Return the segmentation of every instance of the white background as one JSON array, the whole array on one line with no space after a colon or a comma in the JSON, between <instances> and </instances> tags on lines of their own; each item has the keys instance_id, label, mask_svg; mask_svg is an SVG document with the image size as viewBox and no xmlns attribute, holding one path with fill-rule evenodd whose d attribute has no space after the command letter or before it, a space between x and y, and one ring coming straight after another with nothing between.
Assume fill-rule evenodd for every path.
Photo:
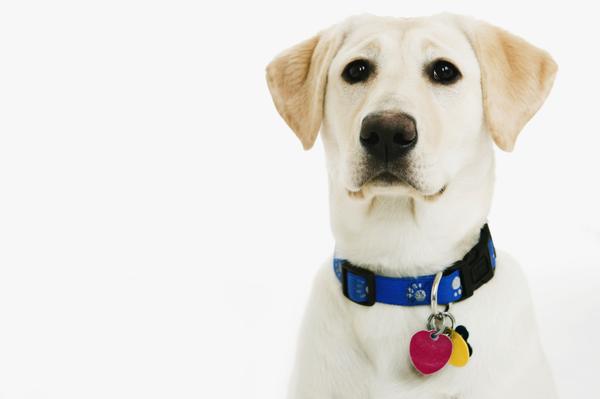
<instances>
[{"instance_id":1,"label":"white background","mask_svg":"<svg viewBox=\"0 0 600 399\"><path fill-rule=\"evenodd\" d=\"M511 251L522 263L529 277L545 344L563 397L572 398L598 393L600 245L598 93L600 89L600 25L594 2L368 1L222 1L218 2L146 1L18 1L0 3L0 398L282 398L286 386L299 324L313 274L334 246L329 229L324 161L321 145L306 153L275 111L264 82L264 67L277 52L358 11L405 17L447 11L473 15L509 29L551 52L561 67L550 99L522 134L514 154L498 153L497 190L490 220L497 247Z\"/></svg>"}]
</instances>

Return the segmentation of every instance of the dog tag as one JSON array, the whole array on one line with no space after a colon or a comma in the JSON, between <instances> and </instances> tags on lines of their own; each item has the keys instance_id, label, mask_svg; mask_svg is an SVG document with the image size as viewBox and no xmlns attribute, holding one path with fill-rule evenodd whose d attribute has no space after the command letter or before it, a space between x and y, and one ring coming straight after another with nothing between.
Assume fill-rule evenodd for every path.
<instances>
[{"instance_id":1,"label":"dog tag","mask_svg":"<svg viewBox=\"0 0 600 399\"><path fill-rule=\"evenodd\" d=\"M449 364L456 367L463 367L468 363L469 359L469 348L463 336L455 331L451 331L450 335L450 339L452 343L452 353L449 360Z\"/></svg>"},{"instance_id":2,"label":"dog tag","mask_svg":"<svg viewBox=\"0 0 600 399\"><path fill-rule=\"evenodd\" d=\"M409 351L411 361L416 370L425 375L430 375L442 369L448 362L452 354L453 346L452 342L449 337L443 334L435 335L435 330L423 330L414 334L411 339Z\"/></svg>"},{"instance_id":3,"label":"dog tag","mask_svg":"<svg viewBox=\"0 0 600 399\"><path fill-rule=\"evenodd\" d=\"M459 334L460 334L467 344L468 349L469 353L469 357L471 357L473 353L473 350L471 346L468 341L469 335L469 333L465 326L461 325L456 327L455 332Z\"/></svg>"}]
</instances>

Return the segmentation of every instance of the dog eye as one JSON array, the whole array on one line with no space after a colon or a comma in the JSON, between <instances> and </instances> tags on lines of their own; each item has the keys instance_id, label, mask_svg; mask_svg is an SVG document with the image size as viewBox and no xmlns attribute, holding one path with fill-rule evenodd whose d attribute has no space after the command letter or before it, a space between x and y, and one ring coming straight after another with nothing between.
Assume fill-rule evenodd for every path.
<instances>
[{"instance_id":1,"label":"dog eye","mask_svg":"<svg viewBox=\"0 0 600 399\"><path fill-rule=\"evenodd\" d=\"M366 81L372 73L373 68L370 62L366 60L356 60L348 64L345 68L342 74L342 77L347 83L352 84L360 82Z\"/></svg>"},{"instance_id":2,"label":"dog eye","mask_svg":"<svg viewBox=\"0 0 600 399\"><path fill-rule=\"evenodd\" d=\"M429 75L430 79L434 82L442 84L451 84L458 80L462 76L458 68L451 63L447 61L442 60L438 60L432 64L430 68Z\"/></svg>"}]
</instances>

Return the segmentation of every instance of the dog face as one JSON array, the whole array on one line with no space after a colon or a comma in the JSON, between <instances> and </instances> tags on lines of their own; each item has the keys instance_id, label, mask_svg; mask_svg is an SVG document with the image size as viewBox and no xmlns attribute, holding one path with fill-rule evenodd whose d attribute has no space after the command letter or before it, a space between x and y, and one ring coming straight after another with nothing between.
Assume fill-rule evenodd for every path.
<instances>
[{"instance_id":1,"label":"dog face","mask_svg":"<svg viewBox=\"0 0 600 399\"><path fill-rule=\"evenodd\" d=\"M366 18L349 31L332 62L328 72L325 102L323 138L337 177L350 192L357 192L369 185L381 187L406 186L426 196L431 196L443 190L457 168L462 167L484 142L481 138L483 117L482 97L478 62L465 35L453 26L429 19L409 20Z\"/></svg>"},{"instance_id":2,"label":"dog face","mask_svg":"<svg viewBox=\"0 0 600 399\"><path fill-rule=\"evenodd\" d=\"M267 79L276 107L307 149L311 147L321 126L331 178L351 195L360 195L367 189L431 198L440 195L461 169L474 166L478 156L489 153L491 138L504 150L511 150L519 132L541 105L549 92L557 68L549 55L518 38L490 25L461 17L444 15L428 18L402 19L367 16L354 17L286 51L267 67Z\"/></svg>"}]
</instances>

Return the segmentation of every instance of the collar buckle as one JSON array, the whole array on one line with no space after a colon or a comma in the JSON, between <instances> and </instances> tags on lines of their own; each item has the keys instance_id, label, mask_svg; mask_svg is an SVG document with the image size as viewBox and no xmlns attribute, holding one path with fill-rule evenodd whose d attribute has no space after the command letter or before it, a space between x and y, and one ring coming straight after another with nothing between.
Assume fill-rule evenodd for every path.
<instances>
[{"instance_id":1,"label":"collar buckle","mask_svg":"<svg viewBox=\"0 0 600 399\"><path fill-rule=\"evenodd\" d=\"M375 279L375 274L369 270L352 265L348 261L344 260L341 266L341 275L343 294L352 301L358 304L366 306L373 306L376 302Z\"/></svg>"},{"instance_id":2,"label":"collar buckle","mask_svg":"<svg viewBox=\"0 0 600 399\"><path fill-rule=\"evenodd\" d=\"M493 278L495 269L492 264L491 257L485 254L481 254L476 260L469 262L460 261L462 264L460 268L460 275L462 287L462 296L461 300L471 297L473 295L474 291L489 281Z\"/></svg>"}]
</instances>

